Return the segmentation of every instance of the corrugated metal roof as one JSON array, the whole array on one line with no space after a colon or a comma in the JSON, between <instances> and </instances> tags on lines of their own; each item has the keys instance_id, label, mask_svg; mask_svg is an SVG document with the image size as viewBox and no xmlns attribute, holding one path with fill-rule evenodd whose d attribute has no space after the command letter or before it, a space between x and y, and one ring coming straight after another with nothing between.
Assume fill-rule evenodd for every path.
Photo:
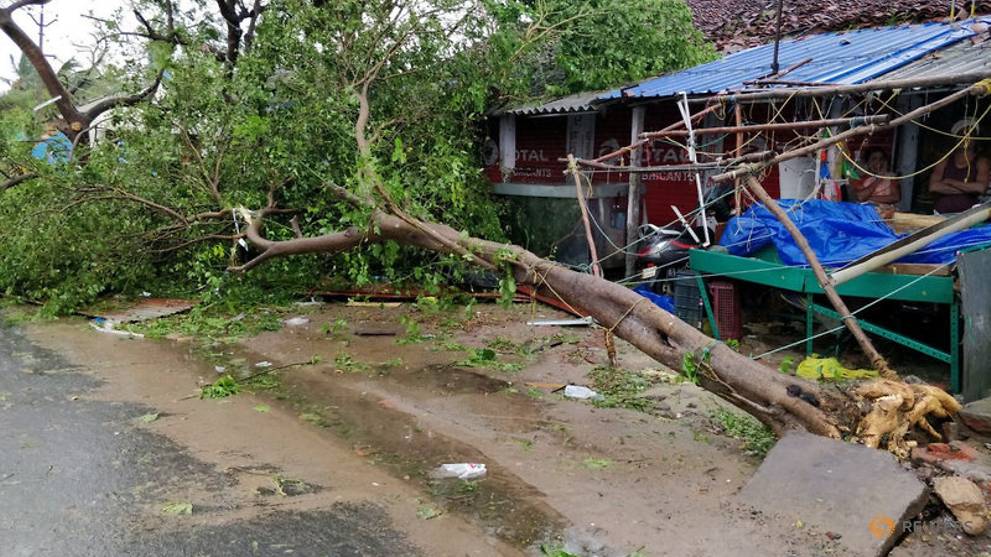
<instances>
[{"instance_id":1,"label":"corrugated metal roof","mask_svg":"<svg viewBox=\"0 0 991 557\"><path fill-rule=\"evenodd\" d=\"M596 92L586 92L572 95L558 99L545 103L540 103L508 109L503 113L519 115L562 114L584 112L597 110L593 104L604 92L598 91Z\"/></svg>"},{"instance_id":2,"label":"corrugated metal roof","mask_svg":"<svg viewBox=\"0 0 991 557\"><path fill-rule=\"evenodd\" d=\"M991 72L991 41L987 41L976 44L968 39L945 49L933 52L921 59L883 76L885 80L896 79L949 77L964 74L983 72Z\"/></svg>"},{"instance_id":3,"label":"corrugated metal roof","mask_svg":"<svg viewBox=\"0 0 991 557\"><path fill-rule=\"evenodd\" d=\"M807 59L812 60L781 78L791 81L842 84L860 83L886 74L924 57L935 50L942 49L975 35L971 27L974 21L951 23L932 23L872 28L840 33L826 33L780 41L780 68L786 68ZM745 83L770 74L774 44L770 43L724 56L719 60L645 81L633 86L612 91L598 97L599 102L622 97L665 97L682 94L707 94L748 89ZM991 19L986 17L979 20L988 24Z\"/></svg>"}]
</instances>

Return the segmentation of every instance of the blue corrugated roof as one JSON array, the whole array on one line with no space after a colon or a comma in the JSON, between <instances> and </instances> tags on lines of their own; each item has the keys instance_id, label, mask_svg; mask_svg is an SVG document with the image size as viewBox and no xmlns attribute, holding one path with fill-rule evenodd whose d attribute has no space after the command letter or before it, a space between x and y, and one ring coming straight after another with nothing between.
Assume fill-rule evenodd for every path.
<instances>
[{"instance_id":1,"label":"blue corrugated roof","mask_svg":"<svg viewBox=\"0 0 991 557\"><path fill-rule=\"evenodd\" d=\"M824 33L781 41L779 59L782 70L807 59L811 61L785 75L782 79L801 82L852 84L868 81L919 59L931 52L951 45L976 33L970 29L974 21L954 23L931 23L872 28L839 33ZM622 97L664 97L682 94L707 94L748 89L744 82L762 78L770 73L774 44L770 43L728 55L718 60L648 80L633 86L612 91L599 97L599 102ZM991 23L991 18L980 18L983 23Z\"/></svg>"}]
</instances>

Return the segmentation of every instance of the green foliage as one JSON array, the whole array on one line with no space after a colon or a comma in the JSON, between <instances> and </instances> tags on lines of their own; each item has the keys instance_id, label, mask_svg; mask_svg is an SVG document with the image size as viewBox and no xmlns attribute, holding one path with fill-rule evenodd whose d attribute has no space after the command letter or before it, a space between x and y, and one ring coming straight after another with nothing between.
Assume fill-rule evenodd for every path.
<instances>
[{"instance_id":1,"label":"green foliage","mask_svg":"<svg viewBox=\"0 0 991 557\"><path fill-rule=\"evenodd\" d=\"M721 426L728 436L744 441L744 447L747 453L763 458L776 442L776 438L771 430L751 416L732 412L724 409L718 409L713 417Z\"/></svg>"},{"instance_id":2,"label":"green foliage","mask_svg":"<svg viewBox=\"0 0 991 557\"><path fill-rule=\"evenodd\" d=\"M70 64L60 74L72 85L91 77L77 95L84 102L108 92L139 90L164 69L163 85L151 101L107 114L108 137L94 143L80 142L70 163L50 165L30 158L31 138L39 137L56 113L53 106L34 114L29 108L44 98L33 72L23 64L20 84L0 100L0 170L36 172L40 177L0 194L0 293L44 303L47 314L67 313L107 293L197 295L212 306L247 289L287 295L330 275L359 286L374 282L411 283L431 293L462 274L470 258L425 253L390 242L366 245L335 255L274 259L243 277L231 277L227 269L256 255L230 239L247 225L236 208L265 208L270 195L282 208L292 208L304 235L313 236L368 225L369 209L353 207L328 192L331 184L382 201L375 182L411 215L440 221L466 233L498 240L505 238L500 203L490 198L478 147L487 134L486 115L491 108L530 100L537 96L612 85L699 61L710 54L690 25L690 14L681 0L588 0L577 7L563 0L479 0L470 3L436 0L409 2L406 17L394 18L394 2L341 0L318 7L308 0L271 0L259 20L251 49L242 48L232 69L213 54L226 46L224 24L211 3L197 2L173 15L182 49L155 41L140 49L121 41L93 75ZM355 132L362 80L372 74L367 152L359 152ZM263 233L273 241L294 238L288 215L269 215ZM500 300L510 302L516 289L509 253L501 254ZM206 312L185 325L215 334L238 334ZM160 1L134 0L155 25L165 24ZM105 36L122 37L115 21L108 21Z\"/></svg>"},{"instance_id":3,"label":"green foliage","mask_svg":"<svg viewBox=\"0 0 991 557\"><path fill-rule=\"evenodd\" d=\"M561 546L553 544L542 544L540 547L541 555L545 557L579 557L575 554L567 551Z\"/></svg>"},{"instance_id":4,"label":"green foliage","mask_svg":"<svg viewBox=\"0 0 991 557\"><path fill-rule=\"evenodd\" d=\"M240 387L237 381L231 375L224 375L211 384L202 388L200 395L200 399L220 399L235 395L240 391Z\"/></svg>"},{"instance_id":5,"label":"green foliage","mask_svg":"<svg viewBox=\"0 0 991 557\"><path fill-rule=\"evenodd\" d=\"M790 356L786 356L779 364L778 369L780 373L787 374L792 374L794 370L795 365L795 361L794 357Z\"/></svg>"},{"instance_id":6,"label":"green foliage","mask_svg":"<svg viewBox=\"0 0 991 557\"><path fill-rule=\"evenodd\" d=\"M586 468L594 471L603 470L607 468L612 465L612 460L605 458L594 458L590 457L583 460L582 464Z\"/></svg>"},{"instance_id":7,"label":"green foliage","mask_svg":"<svg viewBox=\"0 0 991 557\"><path fill-rule=\"evenodd\" d=\"M578 3L559 0L550 3L561 8L558 17L562 19L572 17L578 9L584 8L587 14L566 27L554 45L554 63L562 76L559 83L549 84L548 93L563 94L608 88L690 66L713 59L716 51L705 42L701 34L694 26L691 12L684 0L588 0Z\"/></svg>"},{"instance_id":8,"label":"green foliage","mask_svg":"<svg viewBox=\"0 0 991 557\"><path fill-rule=\"evenodd\" d=\"M650 382L641 375L618 368L604 366L594 368L589 374L593 388L603 397L598 400L593 400L594 405L605 408L621 407L644 412L651 410L653 401L642 396L643 392L650 386Z\"/></svg>"}]
</instances>

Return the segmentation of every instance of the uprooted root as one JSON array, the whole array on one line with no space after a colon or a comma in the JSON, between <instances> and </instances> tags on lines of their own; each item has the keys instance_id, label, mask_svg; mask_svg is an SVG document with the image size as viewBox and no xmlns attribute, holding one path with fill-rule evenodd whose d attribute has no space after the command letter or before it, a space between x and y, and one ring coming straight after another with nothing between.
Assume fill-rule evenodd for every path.
<instances>
[{"instance_id":1,"label":"uprooted root","mask_svg":"<svg viewBox=\"0 0 991 557\"><path fill-rule=\"evenodd\" d=\"M884 447L901 459L906 459L917 442L904 439L911 429L918 426L937 440L941 440L940 434L933 429L926 417L946 418L958 412L962 407L953 397L941 389L929 385L919 384L911 384L885 379L880 379L860 386L853 392L856 396L871 401L872 407L868 414L862 418L857 429L857 435L864 444L873 448L880 448L884 442Z\"/></svg>"}]
</instances>

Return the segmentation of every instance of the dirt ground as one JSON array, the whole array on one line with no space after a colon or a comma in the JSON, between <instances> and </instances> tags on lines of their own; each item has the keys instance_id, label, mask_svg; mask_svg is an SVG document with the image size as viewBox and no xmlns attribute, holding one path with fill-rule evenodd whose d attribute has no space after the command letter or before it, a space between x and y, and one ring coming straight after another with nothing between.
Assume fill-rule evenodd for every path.
<instances>
[{"instance_id":1,"label":"dirt ground","mask_svg":"<svg viewBox=\"0 0 991 557\"><path fill-rule=\"evenodd\" d=\"M95 396L103 400L143 404L159 412L159 419L141 426L187 447L193 456L233 476L236 487L222 494L191 488L173 497L220 510L190 518L214 524L284 510L320 509L343 501L376 503L428 555L541 555L541 547L559 547L578 555L847 555L841 540L832 540L816 528L752 511L735 496L759 463L738 441L722 433L712 415L726 404L691 384L672 380L672 374L624 343L618 342L620 366L652 378L650 412L596 406L588 402L564 398L556 389L565 384L590 385L589 372L607 362L600 329L528 325L528 321L567 317L542 306L520 305L505 309L489 304L431 312L411 307L349 307L342 303L294 308L286 317L305 316L308 322L228 344L205 346L193 339L126 339L93 331L84 321L73 319L28 326L29 338L88 370L104 382ZM226 372L244 378L268 370L279 380L249 381L238 395L219 400L200 400L197 390ZM488 475L479 481L432 480L428 472L443 463L486 463ZM272 477L289 478L295 497L272 496ZM149 511L148 522L161 519Z\"/></svg>"}]
</instances>

